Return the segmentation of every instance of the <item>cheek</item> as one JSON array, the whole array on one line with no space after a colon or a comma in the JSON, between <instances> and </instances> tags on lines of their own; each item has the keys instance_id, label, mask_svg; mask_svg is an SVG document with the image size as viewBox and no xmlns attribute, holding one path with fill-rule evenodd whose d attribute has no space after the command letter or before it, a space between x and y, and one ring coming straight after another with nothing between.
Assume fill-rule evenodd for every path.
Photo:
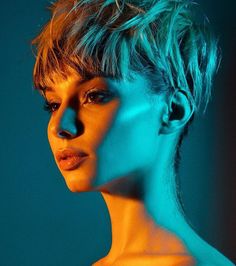
<instances>
[{"instance_id":1,"label":"cheek","mask_svg":"<svg viewBox=\"0 0 236 266\"><path fill-rule=\"evenodd\" d=\"M53 140L50 128L51 127L50 122L50 120L49 120L47 128L47 131L48 141L51 148L53 151L54 147Z\"/></svg>"},{"instance_id":2,"label":"cheek","mask_svg":"<svg viewBox=\"0 0 236 266\"><path fill-rule=\"evenodd\" d=\"M51 131L52 131L52 127L51 123L52 124L51 120L49 120L47 128L47 131L48 141L52 151L53 151L53 154L56 150L58 145L55 140L55 136L54 138L53 135Z\"/></svg>"},{"instance_id":3,"label":"cheek","mask_svg":"<svg viewBox=\"0 0 236 266\"><path fill-rule=\"evenodd\" d=\"M148 165L152 161L154 153L157 134L156 133L154 119L150 112L139 113L133 116L129 116L126 110L122 115L122 112L118 115L109 131L107 133L103 141L98 148L97 152L98 164L98 176L102 178L102 182L106 182L115 178L123 176L135 171L141 170Z\"/></svg>"}]
</instances>

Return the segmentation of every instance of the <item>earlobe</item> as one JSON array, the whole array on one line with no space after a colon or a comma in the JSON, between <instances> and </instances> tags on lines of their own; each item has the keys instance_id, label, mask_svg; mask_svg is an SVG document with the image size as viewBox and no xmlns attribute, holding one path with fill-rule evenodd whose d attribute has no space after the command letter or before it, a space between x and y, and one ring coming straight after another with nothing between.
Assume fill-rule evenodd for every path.
<instances>
[{"instance_id":1,"label":"earlobe","mask_svg":"<svg viewBox=\"0 0 236 266\"><path fill-rule=\"evenodd\" d=\"M190 99L190 95L185 91L180 89L176 89L170 97L168 97L167 101L162 117L162 126L160 130L161 135L162 134L170 134L178 131L182 129L190 119L192 115L194 110L193 105Z\"/></svg>"}]
</instances>

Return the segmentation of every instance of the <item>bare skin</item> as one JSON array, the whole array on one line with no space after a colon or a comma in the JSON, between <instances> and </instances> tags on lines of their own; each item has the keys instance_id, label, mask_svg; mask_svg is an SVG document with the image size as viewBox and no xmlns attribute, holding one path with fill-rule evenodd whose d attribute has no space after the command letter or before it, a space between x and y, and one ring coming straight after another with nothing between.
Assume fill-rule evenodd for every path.
<instances>
[{"instance_id":1,"label":"bare skin","mask_svg":"<svg viewBox=\"0 0 236 266\"><path fill-rule=\"evenodd\" d=\"M48 138L54 156L59 149L66 148L79 148L86 152L89 156L80 167L71 171L62 170L56 160L58 166L69 189L74 192L91 191L100 191L107 205L111 220L112 234L112 246L107 256L96 262L92 266L120 266L193 265L202 265L210 259L211 263L204 265L233 265L219 253L203 241L190 227L179 209L176 201L173 165L173 158L176 144L181 130L191 116L192 112L185 94L180 93L171 99L184 110L181 117L170 122L168 115L170 104L166 95L152 95L152 103L146 89L150 84L139 74L132 83L125 81L120 82L98 77L80 84L81 77L77 73L70 71L66 80L62 80L55 76L54 81L46 92L46 101L58 103L51 116L48 126ZM103 90L102 94L88 98L85 94L94 88Z\"/></svg>"}]
</instances>

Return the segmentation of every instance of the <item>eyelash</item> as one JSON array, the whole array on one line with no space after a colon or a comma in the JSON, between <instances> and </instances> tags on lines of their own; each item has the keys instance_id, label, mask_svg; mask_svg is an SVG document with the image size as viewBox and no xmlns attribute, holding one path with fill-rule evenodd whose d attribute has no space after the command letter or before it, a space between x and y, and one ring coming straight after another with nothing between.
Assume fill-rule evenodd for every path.
<instances>
[{"instance_id":1,"label":"eyelash","mask_svg":"<svg viewBox=\"0 0 236 266\"><path fill-rule=\"evenodd\" d=\"M87 103L99 104L106 103L111 97L111 93L105 90L101 89L91 89L93 90L86 91L84 94L85 99L86 99L84 103L86 104ZM53 105L55 108L55 104L57 106L56 109L58 109L60 104L61 103L51 102L50 102L45 99L45 100L44 104L43 109L48 112L51 113L55 112L57 110L54 110ZM90 100L89 102L89 96L93 95L94 94L96 95L94 96L99 96L103 95L102 99L100 98L101 99L97 101L95 100Z\"/></svg>"},{"instance_id":2,"label":"eyelash","mask_svg":"<svg viewBox=\"0 0 236 266\"><path fill-rule=\"evenodd\" d=\"M95 104L104 103L108 101L111 97L111 93L109 91L102 89L93 89L86 91L84 95L85 99L86 99L85 103L94 103ZM88 99L89 99L88 97L92 95L95 94L96 96L100 96L103 95L102 99L96 102L97 101L91 101L89 102Z\"/></svg>"},{"instance_id":3,"label":"eyelash","mask_svg":"<svg viewBox=\"0 0 236 266\"><path fill-rule=\"evenodd\" d=\"M59 103L55 103L53 102L51 103L46 100L45 101L43 107L44 110L50 113L52 113L56 110L53 110L53 106L55 105L59 105Z\"/></svg>"}]
</instances>

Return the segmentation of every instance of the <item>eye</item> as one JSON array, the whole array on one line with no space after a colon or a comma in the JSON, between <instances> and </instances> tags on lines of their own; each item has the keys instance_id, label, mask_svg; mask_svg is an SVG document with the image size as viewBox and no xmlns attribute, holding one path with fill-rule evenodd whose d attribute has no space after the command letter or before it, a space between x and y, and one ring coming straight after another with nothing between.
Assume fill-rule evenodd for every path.
<instances>
[{"instance_id":1,"label":"eye","mask_svg":"<svg viewBox=\"0 0 236 266\"><path fill-rule=\"evenodd\" d=\"M93 89L86 92L85 93L85 103L91 103L95 104L104 103L108 102L112 96L111 92L108 91L103 89Z\"/></svg>"},{"instance_id":2,"label":"eye","mask_svg":"<svg viewBox=\"0 0 236 266\"><path fill-rule=\"evenodd\" d=\"M55 112L59 107L61 105L58 103L52 102L48 102L46 99L44 103L43 109L48 112L51 113Z\"/></svg>"}]
</instances>

